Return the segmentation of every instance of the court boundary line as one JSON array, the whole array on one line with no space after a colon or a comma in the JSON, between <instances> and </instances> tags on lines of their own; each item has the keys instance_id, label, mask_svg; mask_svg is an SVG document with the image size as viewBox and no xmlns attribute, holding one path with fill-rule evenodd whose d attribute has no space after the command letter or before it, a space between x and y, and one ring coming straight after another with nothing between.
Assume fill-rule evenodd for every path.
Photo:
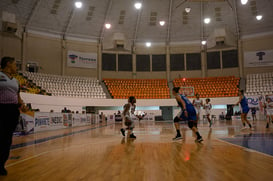
<instances>
[{"instance_id":1,"label":"court boundary line","mask_svg":"<svg viewBox=\"0 0 273 181\"><path fill-rule=\"evenodd\" d=\"M237 147L241 148L246 151L248 150L252 150L250 151L256 153L263 155L264 156L270 157L269 158L273 159L273 156L269 154L268 154L255 150L251 148L247 148L233 143L231 143L227 141L223 140L220 138L216 138L216 140L218 140L220 142L226 143L231 145Z\"/></svg>"}]
</instances>

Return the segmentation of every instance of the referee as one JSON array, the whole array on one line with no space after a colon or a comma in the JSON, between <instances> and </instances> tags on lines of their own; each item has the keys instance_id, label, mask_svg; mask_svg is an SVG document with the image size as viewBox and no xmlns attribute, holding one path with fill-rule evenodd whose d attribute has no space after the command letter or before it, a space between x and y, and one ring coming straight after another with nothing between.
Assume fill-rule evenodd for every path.
<instances>
[{"instance_id":1,"label":"referee","mask_svg":"<svg viewBox=\"0 0 273 181\"><path fill-rule=\"evenodd\" d=\"M17 125L20 113L19 109L26 111L27 109L19 95L19 82L11 75L16 74L17 70L16 63L15 59L11 57L3 57L1 60L0 83L0 175L7 175L7 171L4 166L9 157L10 147L11 146L13 133Z\"/></svg>"}]
</instances>

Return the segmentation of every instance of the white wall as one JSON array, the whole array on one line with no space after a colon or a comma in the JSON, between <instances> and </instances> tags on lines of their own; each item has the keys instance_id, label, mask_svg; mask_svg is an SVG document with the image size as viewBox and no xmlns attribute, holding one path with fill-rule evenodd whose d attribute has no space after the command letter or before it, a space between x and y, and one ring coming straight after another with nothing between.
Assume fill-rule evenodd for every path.
<instances>
[{"instance_id":1,"label":"white wall","mask_svg":"<svg viewBox=\"0 0 273 181\"><path fill-rule=\"evenodd\" d=\"M127 101L127 99L97 99L75 98L63 97L49 96L39 95L35 94L21 93L21 96L25 103L31 103L33 109L40 109L40 111L45 112L49 112L52 108L55 112L59 112L65 107L66 107L71 110L76 111L82 111L82 107L87 106L123 106ZM176 99L138 99L137 102L137 106L176 106L177 104L175 100ZM211 104L216 105L230 104L234 104L238 101L238 97L226 97L222 98L211 98Z\"/></svg>"}]
</instances>

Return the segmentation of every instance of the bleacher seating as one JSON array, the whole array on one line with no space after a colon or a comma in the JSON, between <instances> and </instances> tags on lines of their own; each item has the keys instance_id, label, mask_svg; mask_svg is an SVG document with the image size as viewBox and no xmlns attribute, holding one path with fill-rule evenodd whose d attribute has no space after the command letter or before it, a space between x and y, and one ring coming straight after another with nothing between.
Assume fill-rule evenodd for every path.
<instances>
[{"instance_id":1,"label":"bleacher seating","mask_svg":"<svg viewBox=\"0 0 273 181\"><path fill-rule=\"evenodd\" d=\"M198 93L202 98L207 97L233 97L238 95L239 85L240 78L237 78L233 76L228 76L230 77L218 77L198 78L176 78L173 82L174 87L194 87L194 94ZM192 97L194 96L190 96L188 97Z\"/></svg>"},{"instance_id":2,"label":"bleacher seating","mask_svg":"<svg viewBox=\"0 0 273 181\"><path fill-rule=\"evenodd\" d=\"M107 79L109 78L103 80L113 98L118 99L126 99L130 96L134 96L138 99L161 99L170 98L170 94L167 81L166 79Z\"/></svg>"},{"instance_id":3,"label":"bleacher seating","mask_svg":"<svg viewBox=\"0 0 273 181\"><path fill-rule=\"evenodd\" d=\"M52 96L77 97L75 98L106 98L106 94L103 91L103 89L99 82L100 81L95 78L86 77L72 76L67 76L55 75L51 74L39 73L23 72L24 76L26 76L31 80L37 85L43 88L48 92L52 93Z\"/></svg>"},{"instance_id":4,"label":"bleacher seating","mask_svg":"<svg viewBox=\"0 0 273 181\"><path fill-rule=\"evenodd\" d=\"M20 86L20 90L21 92L25 92L35 94L42 94L46 95L47 94L45 90L43 90L34 83L26 78L26 77L22 76L24 75L20 73L18 74L13 75L19 82Z\"/></svg>"},{"instance_id":5,"label":"bleacher seating","mask_svg":"<svg viewBox=\"0 0 273 181\"><path fill-rule=\"evenodd\" d=\"M268 95L273 94L273 72L269 72L267 73L253 74L249 74L247 75L246 84L246 95Z\"/></svg>"}]
</instances>

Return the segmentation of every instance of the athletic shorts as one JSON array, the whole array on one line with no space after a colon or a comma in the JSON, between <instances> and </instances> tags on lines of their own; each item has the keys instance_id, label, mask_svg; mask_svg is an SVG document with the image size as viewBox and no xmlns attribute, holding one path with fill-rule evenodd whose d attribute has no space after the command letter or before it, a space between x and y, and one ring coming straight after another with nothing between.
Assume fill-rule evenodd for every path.
<instances>
[{"instance_id":1,"label":"athletic shorts","mask_svg":"<svg viewBox=\"0 0 273 181\"><path fill-rule=\"evenodd\" d=\"M125 116L124 121L125 127L126 125L129 129L133 129L134 127L133 121L132 121L131 117L127 116ZM127 118L127 119L126 120L126 118Z\"/></svg>"},{"instance_id":2,"label":"athletic shorts","mask_svg":"<svg viewBox=\"0 0 273 181\"><path fill-rule=\"evenodd\" d=\"M196 112L195 111L189 112L188 113L188 117L186 117L184 112L182 111L181 110L177 116L178 117L185 121L188 120L196 120L197 119L196 114Z\"/></svg>"},{"instance_id":3,"label":"athletic shorts","mask_svg":"<svg viewBox=\"0 0 273 181\"><path fill-rule=\"evenodd\" d=\"M273 109L267 109L266 111L266 115L271 116L273 116Z\"/></svg>"},{"instance_id":4,"label":"athletic shorts","mask_svg":"<svg viewBox=\"0 0 273 181\"><path fill-rule=\"evenodd\" d=\"M242 113L247 114L249 112L249 108L247 107L242 109Z\"/></svg>"},{"instance_id":5,"label":"athletic shorts","mask_svg":"<svg viewBox=\"0 0 273 181\"><path fill-rule=\"evenodd\" d=\"M210 115L211 113L211 111L209 110L205 110L205 115Z\"/></svg>"},{"instance_id":6,"label":"athletic shorts","mask_svg":"<svg viewBox=\"0 0 273 181\"><path fill-rule=\"evenodd\" d=\"M201 112L201 108L197 108L195 107L196 114L199 114L200 116Z\"/></svg>"},{"instance_id":7,"label":"athletic shorts","mask_svg":"<svg viewBox=\"0 0 273 181\"><path fill-rule=\"evenodd\" d=\"M188 122L188 126L191 130L194 126L195 127L197 128L197 121L195 120L196 121L191 120L189 121Z\"/></svg>"}]
</instances>

